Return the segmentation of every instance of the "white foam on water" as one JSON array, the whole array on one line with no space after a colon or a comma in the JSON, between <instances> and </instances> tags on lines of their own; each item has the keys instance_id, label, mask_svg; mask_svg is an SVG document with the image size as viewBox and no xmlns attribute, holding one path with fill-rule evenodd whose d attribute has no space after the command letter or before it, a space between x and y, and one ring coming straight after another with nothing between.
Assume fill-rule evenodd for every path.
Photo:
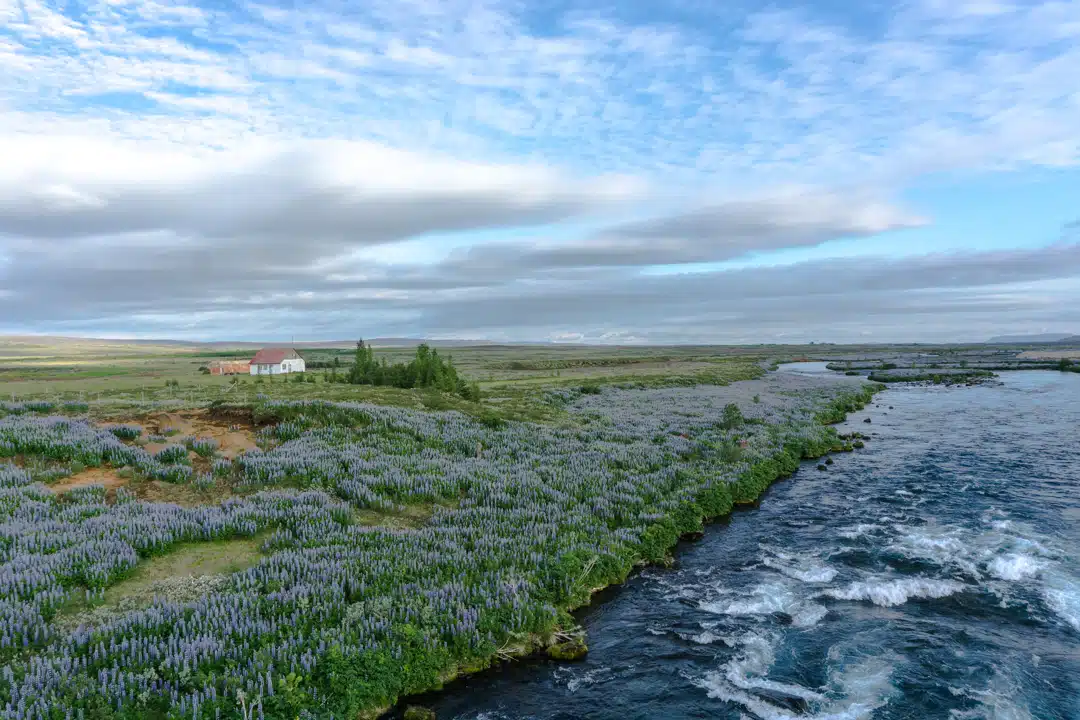
<instances>
[{"instance_id":1,"label":"white foam on water","mask_svg":"<svg viewBox=\"0 0 1080 720\"><path fill-rule=\"evenodd\" d=\"M726 644L730 644L727 636L718 635L708 630L703 630L701 633L680 635L684 639L700 645L710 645L719 642Z\"/></svg>"},{"instance_id":2,"label":"white foam on water","mask_svg":"<svg viewBox=\"0 0 1080 720\"><path fill-rule=\"evenodd\" d=\"M580 688L590 686L596 683L612 672L611 668L604 667L600 667L575 676L568 680L566 685L568 692L572 694L577 692Z\"/></svg>"},{"instance_id":3,"label":"white foam on water","mask_svg":"<svg viewBox=\"0 0 1080 720\"><path fill-rule=\"evenodd\" d=\"M1080 582L1073 578L1059 572L1049 573L1042 591L1043 597L1048 607L1061 619L1078 632L1080 632Z\"/></svg>"},{"instance_id":4,"label":"white foam on water","mask_svg":"<svg viewBox=\"0 0 1080 720\"><path fill-rule=\"evenodd\" d=\"M734 617L771 615L781 613L791 616L793 624L800 627L807 627L817 623L826 615L828 609L797 594L789 583L775 582L760 585L753 588L749 594L731 599L721 598L699 603L699 607L707 612Z\"/></svg>"},{"instance_id":5,"label":"white foam on water","mask_svg":"<svg viewBox=\"0 0 1080 720\"><path fill-rule=\"evenodd\" d=\"M817 625L828 613L828 609L824 606L813 603L807 603L803 608L795 612L792 616L792 625L796 627L811 627Z\"/></svg>"},{"instance_id":6,"label":"white foam on water","mask_svg":"<svg viewBox=\"0 0 1080 720\"><path fill-rule=\"evenodd\" d=\"M1024 525L1008 519L992 519L1004 515L998 510L984 517L985 524L981 530L953 526L912 528L901 526L894 527L898 535L886 546L888 550L909 559L927 561L962 574L999 596L1005 606L1015 593L1007 583L1024 583L1017 589L1023 591L1028 580L1043 575L1057 566L1056 560L1062 556L1048 542L1038 538L1037 533Z\"/></svg>"},{"instance_id":7,"label":"white foam on water","mask_svg":"<svg viewBox=\"0 0 1080 720\"><path fill-rule=\"evenodd\" d=\"M944 566L965 560L970 550L961 528L923 528L915 529L899 526L895 528L900 534L886 549L908 558L927 560Z\"/></svg>"},{"instance_id":8,"label":"white foam on water","mask_svg":"<svg viewBox=\"0 0 1080 720\"><path fill-rule=\"evenodd\" d=\"M891 683L892 664L884 658L870 658L863 662L831 671L829 689L811 689L800 685L769 680L766 676L775 661L775 639L749 633L739 639L743 652L717 670L693 681L712 698L737 704L754 717L766 720L791 720L798 717L807 720L863 720L871 717L874 711L886 704L895 690ZM793 711L763 697L761 693L784 696L800 700L807 704L808 712Z\"/></svg>"},{"instance_id":9,"label":"white foam on water","mask_svg":"<svg viewBox=\"0 0 1080 720\"><path fill-rule=\"evenodd\" d=\"M950 692L955 696L967 697L977 701L979 706L969 710L952 710L949 717L958 720L1034 720L1034 717L1028 708L1018 699L1021 693L1020 689L1014 681L999 668L995 668L995 673L986 688L981 689L949 687Z\"/></svg>"},{"instance_id":10,"label":"white foam on water","mask_svg":"<svg viewBox=\"0 0 1080 720\"><path fill-rule=\"evenodd\" d=\"M753 633L747 633L736 639L743 652L716 670L695 681L706 690L709 697L737 703L755 715L765 718L788 718L794 716L785 709L753 695L753 691L759 690L807 701L820 701L825 699L823 695L813 690L794 684L772 681L765 677L775 661L774 637L767 637Z\"/></svg>"},{"instance_id":11,"label":"white foam on water","mask_svg":"<svg viewBox=\"0 0 1080 720\"><path fill-rule=\"evenodd\" d=\"M988 570L993 576L1003 580L1016 581L1035 576L1048 566L1044 561L1029 555L1014 553L1004 555L995 557L988 563Z\"/></svg>"},{"instance_id":12,"label":"white foam on water","mask_svg":"<svg viewBox=\"0 0 1080 720\"><path fill-rule=\"evenodd\" d=\"M722 598L710 601L704 601L699 604L700 608L708 612L722 615L741 616L767 615L782 612L786 613L796 605L797 600L789 585L782 583L767 583L755 587L751 590L749 595L730 599Z\"/></svg>"},{"instance_id":13,"label":"white foam on water","mask_svg":"<svg viewBox=\"0 0 1080 720\"><path fill-rule=\"evenodd\" d=\"M836 696L813 717L820 719L827 718L835 720L861 720L865 718L871 718L876 710L886 705L897 690L892 683L892 676L897 659L891 655L866 657L859 662L849 664L841 668L834 667L830 674L830 696ZM834 654L830 652L831 659Z\"/></svg>"},{"instance_id":14,"label":"white foam on water","mask_svg":"<svg viewBox=\"0 0 1080 720\"><path fill-rule=\"evenodd\" d=\"M823 583L832 581L837 576L837 570L819 562L813 561L796 564L787 563L771 558L767 558L762 562L766 566L779 572L787 577L809 583Z\"/></svg>"},{"instance_id":15,"label":"white foam on water","mask_svg":"<svg viewBox=\"0 0 1080 720\"><path fill-rule=\"evenodd\" d=\"M821 595L840 600L851 600L855 601L868 600L876 605L887 607L902 605L912 598L929 599L936 599L952 595L964 590L967 586L957 581L920 577L894 579L882 579L854 582L843 588L824 590Z\"/></svg>"},{"instance_id":16,"label":"white foam on water","mask_svg":"<svg viewBox=\"0 0 1080 720\"><path fill-rule=\"evenodd\" d=\"M852 540L869 535L884 528L876 523L859 523L853 527L844 529L838 532L841 538Z\"/></svg>"}]
</instances>

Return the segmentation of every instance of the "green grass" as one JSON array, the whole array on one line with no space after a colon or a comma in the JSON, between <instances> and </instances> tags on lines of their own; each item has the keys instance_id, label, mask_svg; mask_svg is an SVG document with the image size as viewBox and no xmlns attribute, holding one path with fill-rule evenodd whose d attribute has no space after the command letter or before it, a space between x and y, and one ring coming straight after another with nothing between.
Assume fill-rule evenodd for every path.
<instances>
[{"instance_id":1,"label":"green grass","mask_svg":"<svg viewBox=\"0 0 1080 720\"><path fill-rule=\"evenodd\" d=\"M427 523L433 515L437 506L433 502L406 506L402 512L389 512L370 509L356 510L353 515L355 522L362 525L376 527L384 527L394 529L418 529Z\"/></svg>"},{"instance_id":2,"label":"green grass","mask_svg":"<svg viewBox=\"0 0 1080 720\"><path fill-rule=\"evenodd\" d=\"M283 379L256 381L250 376L212 376L200 373L198 368L222 356L242 357L251 353L215 348L179 350L175 347L93 342L43 342L35 346L17 345L0 338L0 353L8 352L0 364L0 400L50 399L55 401L80 400L91 403L91 415L100 420L124 420L164 402L170 409L203 407L215 402L242 405L254 404L260 395L282 400L354 401L432 410L455 410L481 417L497 416L501 419L558 422L564 414L541 400L546 388L572 388L586 383L649 387L710 383L723 384L760 375L761 351L755 348L686 347L682 348L547 346L487 346L442 348L440 354L449 353L463 376L480 381L484 401L479 405L450 395L431 391L326 383L324 369L311 372L318 382L297 384ZM409 358L412 348L379 348L376 354L393 362ZM310 358L322 360L338 355L348 360L348 350L300 350Z\"/></svg>"},{"instance_id":3,"label":"green grass","mask_svg":"<svg viewBox=\"0 0 1080 720\"><path fill-rule=\"evenodd\" d=\"M255 565L263 555L259 549L264 536L206 542L185 543L173 547L167 553L142 559L129 576L105 589L103 597L88 602L78 589L64 608L59 611L56 621L64 627L107 617L114 612L124 612L149 603L155 595L166 595L182 599L201 593L199 582L184 583L187 578L222 578Z\"/></svg>"},{"instance_id":4,"label":"green grass","mask_svg":"<svg viewBox=\"0 0 1080 720\"><path fill-rule=\"evenodd\" d=\"M187 594L198 594L203 586L198 582L184 582L190 578L221 582L227 576L255 565L264 555L259 549L267 533L263 533L254 537L204 542L183 543L170 548L166 553L142 559L129 576L105 589L103 597L88 602L79 591L57 615L56 622L65 627L106 617L116 612L124 612L149 603L156 594L183 598ZM399 513L368 509L356 510L353 517L357 524L403 530L416 530L429 522L437 507L433 502L407 506Z\"/></svg>"}]
</instances>

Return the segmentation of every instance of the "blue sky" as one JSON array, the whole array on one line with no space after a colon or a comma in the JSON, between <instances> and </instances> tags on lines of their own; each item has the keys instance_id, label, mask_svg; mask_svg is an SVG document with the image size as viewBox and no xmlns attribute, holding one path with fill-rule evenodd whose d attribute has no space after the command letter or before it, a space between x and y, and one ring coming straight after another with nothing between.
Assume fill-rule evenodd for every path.
<instances>
[{"instance_id":1,"label":"blue sky","mask_svg":"<svg viewBox=\"0 0 1080 720\"><path fill-rule=\"evenodd\" d=\"M359 3L178 3L153 0L0 0L0 263L0 332L222 339L325 339L401 335L507 340L578 339L585 342L951 341L1022 332L1080 332L1080 250L1073 224L1080 216L1080 2L1073 0L922 0L850 2L620 2L453 0L381 0Z\"/></svg>"}]
</instances>

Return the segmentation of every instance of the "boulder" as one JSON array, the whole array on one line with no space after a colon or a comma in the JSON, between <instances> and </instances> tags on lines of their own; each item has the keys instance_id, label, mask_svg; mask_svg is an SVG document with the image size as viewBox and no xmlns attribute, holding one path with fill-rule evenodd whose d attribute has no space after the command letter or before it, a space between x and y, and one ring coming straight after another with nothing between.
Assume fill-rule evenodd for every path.
<instances>
[{"instance_id":1,"label":"boulder","mask_svg":"<svg viewBox=\"0 0 1080 720\"><path fill-rule=\"evenodd\" d=\"M429 708L421 706L417 706L408 706L405 711L403 716L404 720L436 720L436 713Z\"/></svg>"},{"instance_id":2,"label":"boulder","mask_svg":"<svg viewBox=\"0 0 1080 720\"><path fill-rule=\"evenodd\" d=\"M588 654L588 649L586 644L582 638L576 638L571 640L565 641L555 644L548 648L548 654L552 659L562 661L574 661L583 659Z\"/></svg>"}]
</instances>

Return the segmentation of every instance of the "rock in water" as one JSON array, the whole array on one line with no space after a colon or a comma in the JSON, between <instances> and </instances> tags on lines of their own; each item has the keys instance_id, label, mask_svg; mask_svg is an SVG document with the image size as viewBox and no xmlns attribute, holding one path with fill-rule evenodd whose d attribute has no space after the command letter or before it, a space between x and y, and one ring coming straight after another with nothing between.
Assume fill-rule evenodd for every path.
<instances>
[{"instance_id":1,"label":"rock in water","mask_svg":"<svg viewBox=\"0 0 1080 720\"><path fill-rule=\"evenodd\" d=\"M403 716L404 720L436 720L436 713L429 708L420 706L410 706L406 708Z\"/></svg>"},{"instance_id":2,"label":"rock in water","mask_svg":"<svg viewBox=\"0 0 1080 720\"><path fill-rule=\"evenodd\" d=\"M866 423L872 423L871 418L867 417L868 418L865 418L863 422Z\"/></svg>"},{"instance_id":3,"label":"rock in water","mask_svg":"<svg viewBox=\"0 0 1080 720\"><path fill-rule=\"evenodd\" d=\"M588 649L586 644L582 638L576 638L571 640L558 643L548 648L548 655L553 659L563 661L573 661L582 659L588 654Z\"/></svg>"}]
</instances>

